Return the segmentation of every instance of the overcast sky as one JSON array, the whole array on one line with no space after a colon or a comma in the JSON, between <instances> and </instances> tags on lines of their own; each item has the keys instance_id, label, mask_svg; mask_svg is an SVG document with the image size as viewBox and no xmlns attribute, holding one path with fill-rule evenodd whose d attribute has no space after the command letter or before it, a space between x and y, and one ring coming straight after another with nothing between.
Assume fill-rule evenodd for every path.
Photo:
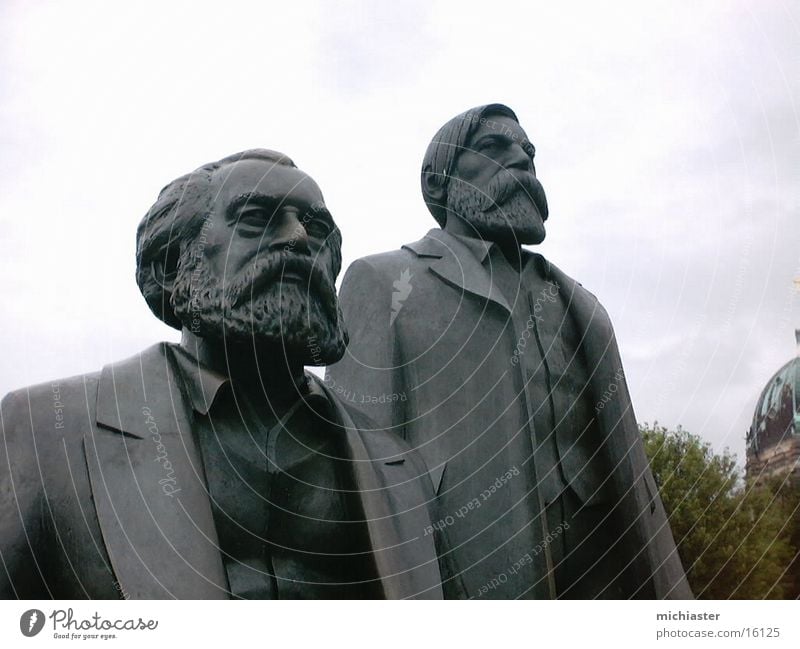
<instances>
[{"instance_id":1,"label":"overcast sky","mask_svg":"<svg viewBox=\"0 0 800 649\"><path fill-rule=\"evenodd\" d=\"M758 394L772 373L795 354L794 327L800 327L800 292L792 285L800 271L800 5L786 0L750 2L478 3L452 2L38 2L5 0L0 7L0 278L5 309L1 347L0 391L93 370L178 334L152 317L134 282L134 229L164 183L202 164L253 146L282 150L317 180L343 233L345 266L359 256L397 248L435 226L420 197L419 167L427 143L443 121L475 105L496 101L512 106L537 149L537 170L550 202L549 235L539 251L599 297L614 322L638 420L685 427L715 445L744 455L744 438Z\"/></svg>"}]
</instances>

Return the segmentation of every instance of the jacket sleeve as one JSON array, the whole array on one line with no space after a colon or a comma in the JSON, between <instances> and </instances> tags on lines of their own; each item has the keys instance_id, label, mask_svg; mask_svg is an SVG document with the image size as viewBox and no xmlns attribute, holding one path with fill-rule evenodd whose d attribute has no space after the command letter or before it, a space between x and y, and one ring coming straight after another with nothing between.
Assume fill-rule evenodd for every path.
<instances>
[{"instance_id":1,"label":"jacket sleeve","mask_svg":"<svg viewBox=\"0 0 800 649\"><path fill-rule=\"evenodd\" d=\"M597 301L595 315L601 322L599 341L602 350L602 366L606 368L604 385L615 385L616 393L600 413L606 422L606 429L610 431L609 442L612 448L612 464L615 468L618 493L625 494L627 516L630 521L631 554L642 559L644 574L652 580L652 596L658 599L694 599L687 580L663 504L659 495L636 421L615 334L608 313Z\"/></svg>"},{"instance_id":2,"label":"jacket sleeve","mask_svg":"<svg viewBox=\"0 0 800 649\"><path fill-rule=\"evenodd\" d=\"M28 390L19 390L6 396L0 404L1 437L0 442L0 599L50 597L44 575L46 558L36 551L43 533L41 512L43 508L40 469L37 458Z\"/></svg>"},{"instance_id":3,"label":"jacket sleeve","mask_svg":"<svg viewBox=\"0 0 800 649\"><path fill-rule=\"evenodd\" d=\"M368 258L355 261L348 269L342 283L339 299L349 337L348 347L342 359L327 369L325 384L336 396L348 405L361 411L373 420L377 429L389 430L404 437L405 403L407 399L402 380L402 367L391 325L392 283L390 273L381 272Z\"/></svg>"}]
</instances>

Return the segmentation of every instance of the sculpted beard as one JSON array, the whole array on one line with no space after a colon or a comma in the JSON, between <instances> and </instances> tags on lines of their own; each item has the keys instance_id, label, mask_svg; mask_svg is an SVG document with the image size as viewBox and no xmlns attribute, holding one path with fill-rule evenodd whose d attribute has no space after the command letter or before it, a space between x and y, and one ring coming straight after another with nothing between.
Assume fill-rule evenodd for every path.
<instances>
[{"instance_id":1,"label":"sculpted beard","mask_svg":"<svg viewBox=\"0 0 800 649\"><path fill-rule=\"evenodd\" d=\"M309 259L286 251L274 252L259 258L234 276L227 278L223 287L220 279L212 274L202 258L193 253L193 247L189 246L180 256L171 302L175 313L186 327L199 336L227 340L234 343L267 344L286 350L287 356L301 358L304 365L325 365L340 360L347 343L347 336L340 324L342 320L334 287L323 270ZM298 274L304 281L291 280L281 281L282 272Z\"/></svg>"},{"instance_id":2,"label":"sculpted beard","mask_svg":"<svg viewBox=\"0 0 800 649\"><path fill-rule=\"evenodd\" d=\"M494 176L488 185L485 193L464 182L452 181L448 189L447 204L448 213L455 214L474 227L478 235L492 241L515 240L517 244L539 244L545 239L544 221L548 214L546 197L542 186L533 174L519 170L504 170Z\"/></svg>"}]
</instances>

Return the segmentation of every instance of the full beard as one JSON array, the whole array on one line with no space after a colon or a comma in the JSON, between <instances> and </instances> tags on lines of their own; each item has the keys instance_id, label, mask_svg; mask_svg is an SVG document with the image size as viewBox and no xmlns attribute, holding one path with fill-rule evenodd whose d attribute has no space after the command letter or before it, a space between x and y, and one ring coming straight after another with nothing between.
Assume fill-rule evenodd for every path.
<instances>
[{"instance_id":1,"label":"full beard","mask_svg":"<svg viewBox=\"0 0 800 649\"><path fill-rule=\"evenodd\" d=\"M544 223L548 215L547 201L542 186L532 173L505 169L494 176L484 192L464 182L452 181L448 190L447 205L448 215L454 215L461 218L474 228L477 235L487 240L500 243L513 241L517 244L540 244L546 235Z\"/></svg>"},{"instance_id":2,"label":"full beard","mask_svg":"<svg viewBox=\"0 0 800 649\"><path fill-rule=\"evenodd\" d=\"M237 345L281 350L286 357L306 365L327 365L335 362L343 356L348 341L333 285L324 271L310 260L290 252L276 252L260 257L222 284L219 277L213 276L204 260L194 255L190 245L181 255L171 299L173 310L186 328L200 337L221 340ZM292 279L281 280L284 272L296 273L306 279L302 282Z\"/></svg>"}]
</instances>

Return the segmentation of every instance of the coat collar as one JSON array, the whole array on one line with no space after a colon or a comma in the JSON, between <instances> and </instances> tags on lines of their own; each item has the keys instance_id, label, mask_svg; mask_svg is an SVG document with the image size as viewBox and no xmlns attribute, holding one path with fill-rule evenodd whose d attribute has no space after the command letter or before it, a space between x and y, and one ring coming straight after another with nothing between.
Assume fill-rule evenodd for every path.
<instances>
[{"instance_id":1,"label":"coat collar","mask_svg":"<svg viewBox=\"0 0 800 649\"><path fill-rule=\"evenodd\" d=\"M163 432L175 435L180 424L188 424L184 410L181 395L171 392L179 387L171 363L167 349L167 343L159 343L128 359L104 367L101 373L98 389L96 421L101 426L141 439L148 435L148 425L142 408L148 408L155 418L164 421L177 418L176 424Z\"/></svg>"},{"instance_id":2,"label":"coat collar","mask_svg":"<svg viewBox=\"0 0 800 649\"><path fill-rule=\"evenodd\" d=\"M470 249L455 237L440 229L431 229L421 241L404 245L403 248L409 249L420 257L431 258L430 270L441 279L456 288L472 294L482 299L493 302L509 313L511 310L505 298L493 284L489 275Z\"/></svg>"},{"instance_id":3,"label":"coat collar","mask_svg":"<svg viewBox=\"0 0 800 649\"><path fill-rule=\"evenodd\" d=\"M430 270L448 284L472 294L482 299L491 301L510 313L511 309L506 299L492 281L489 273L482 263L488 255L493 244L477 239L467 245L462 239L435 227L418 241L401 246L411 251L419 257L431 259ZM553 266L541 255L523 249L523 256L527 254L545 279L553 279Z\"/></svg>"}]
</instances>

